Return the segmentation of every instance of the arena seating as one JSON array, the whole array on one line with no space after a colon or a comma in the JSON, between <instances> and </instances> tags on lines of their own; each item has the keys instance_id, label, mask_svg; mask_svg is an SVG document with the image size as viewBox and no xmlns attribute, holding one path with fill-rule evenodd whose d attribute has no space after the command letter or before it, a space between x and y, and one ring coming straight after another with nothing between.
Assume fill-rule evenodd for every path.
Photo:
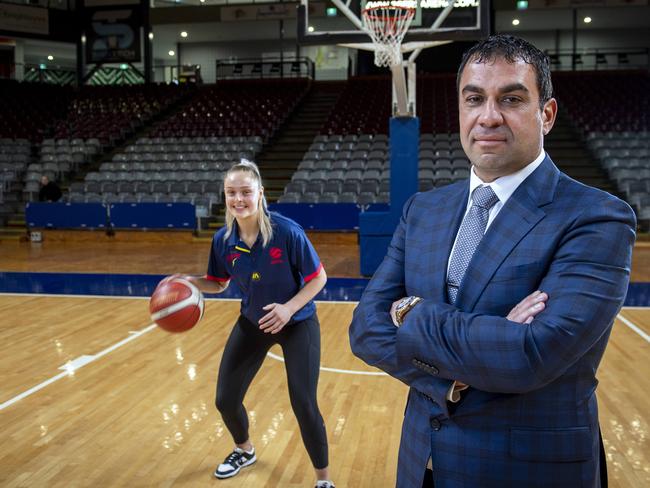
<instances>
[{"instance_id":1,"label":"arena seating","mask_svg":"<svg viewBox=\"0 0 650 488\"><path fill-rule=\"evenodd\" d=\"M285 194L277 201L281 203L357 203L361 205L376 203L387 203L389 199L390 175L388 137L382 134L363 134L359 136L353 135L345 135L317 136L292 178L285 188ZM457 134L421 134L419 156L419 187L422 191L441 186L468 177L470 164L463 151Z\"/></svg>"},{"instance_id":2,"label":"arena seating","mask_svg":"<svg viewBox=\"0 0 650 488\"><path fill-rule=\"evenodd\" d=\"M184 97L194 87L180 87L173 85L155 85L128 87L85 87L75 92L65 89L46 85L22 83L11 87L25 101L28 108L30 100L42 101L45 108L51 104L47 97L52 98L52 105L59 107L48 120L49 124L43 127L30 129L39 160L32 162L19 155L16 163L27 163L20 170L23 183L23 202L36 201L40 187L38 182L43 174L61 185L71 174L82 169L104 152L125 138L131 136L172 104ZM28 143L25 155L32 151ZM43 134L50 134L48 138L42 139ZM29 110L23 116L31 116ZM21 122L24 126L28 117Z\"/></svg>"},{"instance_id":3,"label":"arena seating","mask_svg":"<svg viewBox=\"0 0 650 488\"><path fill-rule=\"evenodd\" d=\"M558 72L553 75L555 94L576 126L586 134L592 132L637 132L650 130L650 100L647 95L650 85L650 77L647 72L637 71L608 71L606 72Z\"/></svg>"},{"instance_id":4,"label":"arena seating","mask_svg":"<svg viewBox=\"0 0 650 488\"><path fill-rule=\"evenodd\" d=\"M7 189L9 184L14 181L18 181L27 168L31 158L31 146L29 141L25 139L14 139L2 138L0 141L0 181L4 182L0 184L0 188Z\"/></svg>"},{"instance_id":5,"label":"arena seating","mask_svg":"<svg viewBox=\"0 0 650 488\"><path fill-rule=\"evenodd\" d=\"M53 139L49 138L42 141L38 148L40 152L39 162L29 164L24 178L23 201L36 201L40 186L39 181L42 175L46 175L51 181L60 182L66 179L69 174L78 170L83 166L88 164L101 150L101 145L99 139L93 138L87 140L79 139Z\"/></svg>"},{"instance_id":6,"label":"arena seating","mask_svg":"<svg viewBox=\"0 0 650 488\"><path fill-rule=\"evenodd\" d=\"M60 183L81 170L139 130L146 129L146 136L129 145L119 147L110 159L86 174L84 180L71 183L67 199L71 202L189 202L210 207L221 200L223 172L238 158L256 159L263 147L278 133L309 90L309 81L302 79L283 80L230 80L208 87L149 86L123 87L85 87L79 91L35 84L3 83L2 108L12 107L12 96L20 99L21 111L0 120L0 133L8 136L0 142L0 204L6 199L13 181L24 181L24 201L35 201L38 191L38 181L43 174ZM389 202L390 181L388 127L391 103L390 77L352 77L279 198L278 203L345 203L365 206ZM649 76L643 72L554 73L554 86L563 111L582 132L586 144L621 194L635 209L640 220L650 224L650 125L647 93L650 88ZM419 75L417 83L417 112L420 119L419 188L423 191L469 177L469 165L459 141L455 75ZM175 103L174 110L161 117Z\"/></svg>"},{"instance_id":7,"label":"arena seating","mask_svg":"<svg viewBox=\"0 0 650 488\"><path fill-rule=\"evenodd\" d=\"M356 77L349 80L344 91L337 102L321 132L326 135L367 134L388 134L388 123L391 113L391 77ZM448 74L437 75L429 74L418 75L416 95L416 112L420 120L420 129L423 134L435 133L440 134L458 133L458 110L454 75Z\"/></svg>"},{"instance_id":8,"label":"arena seating","mask_svg":"<svg viewBox=\"0 0 650 488\"><path fill-rule=\"evenodd\" d=\"M642 226L648 229L650 225L650 99L647 95L650 90L650 78L646 72L633 71L625 72L587 73L560 73L553 77L558 98L569 114L575 126L581 130L588 147L604 169L622 197L632 205Z\"/></svg>"},{"instance_id":9,"label":"arena seating","mask_svg":"<svg viewBox=\"0 0 650 488\"><path fill-rule=\"evenodd\" d=\"M217 85L199 89L174 113L155 125L147 137L139 139L113 156L112 161L103 163L98 171L87 173L84 182L71 184L68 199L74 202L188 202L211 206L221 201L223 172L242 157L253 161L261 150L264 142L274 135L295 108L308 89L307 79L285 80L242 80L234 82L223 81Z\"/></svg>"},{"instance_id":10,"label":"arena seating","mask_svg":"<svg viewBox=\"0 0 650 488\"><path fill-rule=\"evenodd\" d=\"M389 169L388 122L391 110L391 77L358 77L350 79L326 122L306 154L278 202L283 203L356 203L363 206L375 203L386 203L389 199ZM454 75L418 75L416 103L421 135L419 155L419 188L425 190L465 178L469 175L469 163L461 147L458 135L458 114Z\"/></svg>"},{"instance_id":11,"label":"arena seating","mask_svg":"<svg viewBox=\"0 0 650 488\"><path fill-rule=\"evenodd\" d=\"M208 206L219 203L221 198L223 174L234 162L241 158L253 160L262 147L261 136L242 137L225 137L139 138L135 144L127 146L125 151L114 155L113 161L102 163L97 172L88 172L84 182L72 183L68 199L72 202L186 202L202 204Z\"/></svg>"},{"instance_id":12,"label":"arena seating","mask_svg":"<svg viewBox=\"0 0 650 488\"><path fill-rule=\"evenodd\" d=\"M620 193L636 211L638 218L646 228L650 223L650 131L628 132L613 132L589 132L586 137L588 145L608 173L609 177L615 184Z\"/></svg>"},{"instance_id":13,"label":"arena seating","mask_svg":"<svg viewBox=\"0 0 650 488\"><path fill-rule=\"evenodd\" d=\"M388 134L388 122L391 112L391 81L389 77L356 77L349 80L344 91L340 96L320 134L332 135L349 134L355 135L368 134Z\"/></svg>"},{"instance_id":14,"label":"arena seating","mask_svg":"<svg viewBox=\"0 0 650 488\"><path fill-rule=\"evenodd\" d=\"M181 110L157 126L151 133L152 137L195 137L228 136L260 136L266 143L286 120L308 90L308 83L306 79L289 79L287 80L232 80L220 81L218 85L201 88Z\"/></svg>"},{"instance_id":15,"label":"arena seating","mask_svg":"<svg viewBox=\"0 0 650 488\"><path fill-rule=\"evenodd\" d=\"M417 114L420 119L420 129L422 134L455 134L459 133L458 106L455 75L449 74L424 74L417 77L417 83L416 98Z\"/></svg>"},{"instance_id":16,"label":"arena seating","mask_svg":"<svg viewBox=\"0 0 650 488\"><path fill-rule=\"evenodd\" d=\"M165 109L185 96L194 87L170 85L138 85L136 86L118 86L84 87L76 93L67 108L66 116L57 122L54 132L54 139L98 139L102 145L112 145L132 135Z\"/></svg>"},{"instance_id":17,"label":"arena seating","mask_svg":"<svg viewBox=\"0 0 650 488\"><path fill-rule=\"evenodd\" d=\"M38 143L50 131L57 120L64 116L68 105L73 96L73 90L69 87L46 84L19 82L8 80L0 80L0 138L13 139L23 139Z\"/></svg>"}]
</instances>

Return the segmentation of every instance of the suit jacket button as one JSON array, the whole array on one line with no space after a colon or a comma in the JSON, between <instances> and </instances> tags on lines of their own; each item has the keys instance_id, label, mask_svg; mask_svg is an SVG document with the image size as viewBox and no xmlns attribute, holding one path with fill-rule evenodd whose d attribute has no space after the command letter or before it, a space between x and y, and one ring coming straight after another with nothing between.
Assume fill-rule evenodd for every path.
<instances>
[{"instance_id":1,"label":"suit jacket button","mask_svg":"<svg viewBox=\"0 0 650 488\"><path fill-rule=\"evenodd\" d=\"M441 428L441 422L436 418L431 418L430 420L430 424L431 428L435 431L439 431Z\"/></svg>"},{"instance_id":2,"label":"suit jacket button","mask_svg":"<svg viewBox=\"0 0 650 488\"><path fill-rule=\"evenodd\" d=\"M437 404L433 398L430 396L425 394L423 395L427 398L426 399L435 404Z\"/></svg>"}]
</instances>

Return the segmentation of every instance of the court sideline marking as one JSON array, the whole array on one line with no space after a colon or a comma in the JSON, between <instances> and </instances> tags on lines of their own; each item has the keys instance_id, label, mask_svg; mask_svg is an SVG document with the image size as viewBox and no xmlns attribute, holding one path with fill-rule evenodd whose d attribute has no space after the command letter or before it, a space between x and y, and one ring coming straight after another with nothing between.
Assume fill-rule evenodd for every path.
<instances>
[{"instance_id":1,"label":"court sideline marking","mask_svg":"<svg viewBox=\"0 0 650 488\"><path fill-rule=\"evenodd\" d=\"M22 393L1 404L0 405L0 411L25 398L66 376L70 376L83 367L97 360L124 345L138 338L156 328L156 324L150 324L149 326L137 331L131 331L129 337L126 338L108 347L94 355L82 355L58 368L64 372L58 374Z\"/></svg>"},{"instance_id":2,"label":"court sideline marking","mask_svg":"<svg viewBox=\"0 0 650 488\"><path fill-rule=\"evenodd\" d=\"M84 298L137 300L150 300L150 296L135 296L113 295L94 295L80 294L32 293L0 292L0 296L40 297L53 298ZM357 304L359 301L351 300L324 300L316 299L314 303L333 304ZM203 299L206 301L241 301L241 298L208 297Z\"/></svg>"},{"instance_id":3,"label":"court sideline marking","mask_svg":"<svg viewBox=\"0 0 650 488\"><path fill-rule=\"evenodd\" d=\"M622 322L629 328L636 333L643 339L650 344L650 336L637 326L629 320L624 317L620 312L616 317Z\"/></svg>"}]
</instances>

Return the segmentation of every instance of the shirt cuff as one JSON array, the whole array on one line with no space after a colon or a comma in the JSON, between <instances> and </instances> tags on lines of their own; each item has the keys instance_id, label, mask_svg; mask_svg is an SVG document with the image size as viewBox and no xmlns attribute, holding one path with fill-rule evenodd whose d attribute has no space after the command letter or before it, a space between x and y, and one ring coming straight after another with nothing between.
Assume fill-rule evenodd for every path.
<instances>
[{"instance_id":1,"label":"shirt cuff","mask_svg":"<svg viewBox=\"0 0 650 488\"><path fill-rule=\"evenodd\" d=\"M217 277L206 274L205 277L207 280L211 281L222 282L226 282L230 280L230 277L225 278Z\"/></svg>"},{"instance_id":2,"label":"shirt cuff","mask_svg":"<svg viewBox=\"0 0 650 488\"><path fill-rule=\"evenodd\" d=\"M467 385L457 386L457 382L454 381L447 393L446 398L449 401L453 403L458 403L461 398L460 392L465 390L469 387Z\"/></svg>"}]
</instances>

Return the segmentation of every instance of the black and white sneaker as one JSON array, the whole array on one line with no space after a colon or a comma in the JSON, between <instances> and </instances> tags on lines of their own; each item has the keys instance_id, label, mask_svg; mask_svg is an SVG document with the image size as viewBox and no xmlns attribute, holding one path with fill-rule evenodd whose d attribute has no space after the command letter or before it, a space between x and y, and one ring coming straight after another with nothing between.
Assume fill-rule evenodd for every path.
<instances>
[{"instance_id":1,"label":"black and white sneaker","mask_svg":"<svg viewBox=\"0 0 650 488\"><path fill-rule=\"evenodd\" d=\"M228 478L236 475L242 467L248 466L256 462L255 448L250 453L238 447L236 447L233 452L226 457L222 464L218 466L214 473L214 477L221 479Z\"/></svg>"},{"instance_id":2,"label":"black and white sneaker","mask_svg":"<svg viewBox=\"0 0 650 488\"><path fill-rule=\"evenodd\" d=\"M331 481L327 480L319 480L315 486L315 488L335 488L335 486Z\"/></svg>"}]
</instances>

